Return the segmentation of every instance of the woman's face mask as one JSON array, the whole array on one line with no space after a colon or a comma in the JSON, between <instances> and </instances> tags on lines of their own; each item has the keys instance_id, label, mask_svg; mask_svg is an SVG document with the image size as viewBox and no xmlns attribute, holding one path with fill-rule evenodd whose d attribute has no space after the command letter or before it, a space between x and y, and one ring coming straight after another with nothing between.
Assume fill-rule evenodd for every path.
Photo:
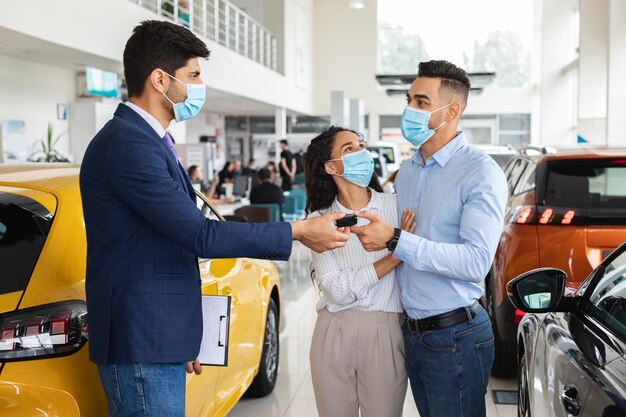
<instances>
[{"instance_id":1,"label":"woman's face mask","mask_svg":"<svg viewBox=\"0 0 626 417\"><path fill-rule=\"evenodd\" d=\"M430 129L428 126L430 120L431 114L440 110L448 106L453 103L450 103L431 112L408 106L405 109L401 118L401 130L405 139L415 146L419 147L434 135L435 131L445 124L446 120L434 129Z\"/></svg>"},{"instance_id":2,"label":"woman's face mask","mask_svg":"<svg viewBox=\"0 0 626 417\"><path fill-rule=\"evenodd\" d=\"M371 180L374 170L374 161L370 153L365 149L344 155L339 159L330 159L329 161L342 161L344 169L342 174L333 174L336 175L340 175L350 182L360 187L367 187Z\"/></svg>"},{"instance_id":3,"label":"woman's face mask","mask_svg":"<svg viewBox=\"0 0 626 417\"><path fill-rule=\"evenodd\" d=\"M202 84L193 84L191 83L187 84L180 80L167 73L165 73L173 79L187 86L187 97L183 102L175 103L162 91L163 95L173 106L176 121L179 122L193 118L199 113L206 99L206 85Z\"/></svg>"}]
</instances>

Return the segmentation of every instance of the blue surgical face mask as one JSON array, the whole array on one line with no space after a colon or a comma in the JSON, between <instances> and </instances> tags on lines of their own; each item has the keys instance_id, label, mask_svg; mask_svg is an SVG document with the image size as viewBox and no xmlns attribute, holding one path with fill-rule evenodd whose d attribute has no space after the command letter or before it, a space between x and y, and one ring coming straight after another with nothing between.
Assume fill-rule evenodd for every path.
<instances>
[{"instance_id":1,"label":"blue surgical face mask","mask_svg":"<svg viewBox=\"0 0 626 417\"><path fill-rule=\"evenodd\" d=\"M367 187L371 180L374 170L374 161L370 153L365 149L344 155L339 159L333 159L328 161L337 161L341 160L344 168L342 176L350 182L360 187Z\"/></svg>"},{"instance_id":2,"label":"blue surgical face mask","mask_svg":"<svg viewBox=\"0 0 626 417\"><path fill-rule=\"evenodd\" d=\"M175 103L162 92L165 98L172 103L176 121L179 122L191 119L197 115L201 109L205 101L206 95L206 85L202 84L187 84L179 80L171 75L167 73L165 73L173 79L187 86L187 97L183 102Z\"/></svg>"},{"instance_id":3,"label":"blue surgical face mask","mask_svg":"<svg viewBox=\"0 0 626 417\"><path fill-rule=\"evenodd\" d=\"M435 131L447 122L445 121L434 129L430 129L428 126L430 120L431 114L448 106L453 103L450 103L431 112L407 106L403 113L400 124L402 133L405 139L415 146L419 147L434 135Z\"/></svg>"}]
</instances>

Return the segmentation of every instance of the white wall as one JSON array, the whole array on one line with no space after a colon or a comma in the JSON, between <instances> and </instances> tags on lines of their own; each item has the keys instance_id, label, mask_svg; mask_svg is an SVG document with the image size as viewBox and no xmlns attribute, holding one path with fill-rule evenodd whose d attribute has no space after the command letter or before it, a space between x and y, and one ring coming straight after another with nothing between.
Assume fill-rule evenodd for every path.
<instances>
[{"instance_id":1,"label":"white wall","mask_svg":"<svg viewBox=\"0 0 626 417\"><path fill-rule=\"evenodd\" d=\"M541 100L540 143L547 145L575 144L575 129L576 121L573 113L575 97L571 78L563 73L564 68L573 61L576 52L572 40L572 5L575 3L571 0L544 0L541 17Z\"/></svg>"},{"instance_id":2,"label":"white wall","mask_svg":"<svg viewBox=\"0 0 626 417\"><path fill-rule=\"evenodd\" d=\"M607 91L608 75L608 49L609 35L608 30L609 8L609 0L580 0L580 53L578 71L578 134L593 143L600 144L606 143Z\"/></svg>"},{"instance_id":3,"label":"white wall","mask_svg":"<svg viewBox=\"0 0 626 417\"><path fill-rule=\"evenodd\" d=\"M346 91L351 98L360 98L364 100L365 113L370 115L370 124L381 114L401 114L405 101L403 96L388 97L375 80L377 61L377 0L365 0L365 8L360 10L349 8L347 1L339 3L332 0L315 0L314 60L315 110L317 114L324 115L330 114L331 91ZM376 140L377 130L370 128L370 140Z\"/></svg>"},{"instance_id":4,"label":"white wall","mask_svg":"<svg viewBox=\"0 0 626 417\"><path fill-rule=\"evenodd\" d=\"M54 137L69 130L68 120L57 120L57 103L69 104L75 98L75 76L73 71L38 63L16 59L8 56L0 55L0 120L25 120L26 137L29 144L46 139L48 122L52 123ZM69 156L69 137L66 133L55 148L64 155Z\"/></svg>"},{"instance_id":5,"label":"white wall","mask_svg":"<svg viewBox=\"0 0 626 417\"><path fill-rule=\"evenodd\" d=\"M607 144L625 146L626 140L623 124L626 112L626 79L624 75L626 72L626 27L623 22L626 22L626 3L622 0L610 0L609 37L608 92L608 103Z\"/></svg>"},{"instance_id":6,"label":"white wall","mask_svg":"<svg viewBox=\"0 0 626 417\"><path fill-rule=\"evenodd\" d=\"M64 0L60 2L44 2L32 0L0 0L0 28L24 34L85 53L85 60L92 56L102 57L117 63L120 71L124 46L134 27L144 19L160 19L158 15L128 0ZM313 113L313 100L310 94L312 87L312 76L296 83L294 66L296 51L291 51L285 55L285 76L270 70L238 54L207 39L203 39L212 52L210 60L202 64L203 78L208 87L302 113ZM285 7L285 16L289 18L289 27L285 30L291 46L295 43L296 25L295 12L296 2L302 6L306 14L306 20L312 29L313 9L313 0L287 0ZM305 56L312 57L312 49L309 42Z\"/></svg>"}]
</instances>

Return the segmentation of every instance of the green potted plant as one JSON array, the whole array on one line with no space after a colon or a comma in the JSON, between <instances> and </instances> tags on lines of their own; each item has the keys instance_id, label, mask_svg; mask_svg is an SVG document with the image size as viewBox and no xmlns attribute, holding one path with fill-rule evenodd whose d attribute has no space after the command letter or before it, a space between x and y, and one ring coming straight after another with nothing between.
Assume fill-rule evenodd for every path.
<instances>
[{"instance_id":1,"label":"green potted plant","mask_svg":"<svg viewBox=\"0 0 626 417\"><path fill-rule=\"evenodd\" d=\"M39 149L28 158L29 161L34 162L70 162L70 160L54 149L55 146L63 135L68 132L61 133L60 135L53 139L53 131L52 124L49 122L47 132L47 137L46 141L42 140L38 143L41 149Z\"/></svg>"}]
</instances>

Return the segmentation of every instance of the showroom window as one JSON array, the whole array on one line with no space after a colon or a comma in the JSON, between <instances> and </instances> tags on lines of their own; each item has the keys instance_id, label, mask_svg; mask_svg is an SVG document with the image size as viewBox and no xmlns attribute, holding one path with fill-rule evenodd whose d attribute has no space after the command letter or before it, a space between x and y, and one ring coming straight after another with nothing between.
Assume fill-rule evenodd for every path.
<instances>
[{"instance_id":1,"label":"showroom window","mask_svg":"<svg viewBox=\"0 0 626 417\"><path fill-rule=\"evenodd\" d=\"M460 125L462 130L464 131L469 142L473 144L509 146L516 149L519 149L530 144L530 114L487 114L483 115L463 115Z\"/></svg>"},{"instance_id":2,"label":"showroom window","mask_svg":"<svg viewBox=\"0 0 626 417\"><path fill-rule=\"evenodd\" d=\"M464 0L451 0L444 2L387 0L378 2L378 45L377 74L415 74L418 62L433 59L444 59L453 62L471 72L495 72L496 76L492 85L499 87L524 87L529 84L531 71L531 58L534 39L533 25L534 15L533 7L526 2L511 0L481 0L480 5ZM463 35L450 38L442 35L441 20L435 17L446 16L446 23L449 28L463 28ZM432 18L420 18L416 20L416 16L429 16Z\"/></svg>"}]
</instances>

